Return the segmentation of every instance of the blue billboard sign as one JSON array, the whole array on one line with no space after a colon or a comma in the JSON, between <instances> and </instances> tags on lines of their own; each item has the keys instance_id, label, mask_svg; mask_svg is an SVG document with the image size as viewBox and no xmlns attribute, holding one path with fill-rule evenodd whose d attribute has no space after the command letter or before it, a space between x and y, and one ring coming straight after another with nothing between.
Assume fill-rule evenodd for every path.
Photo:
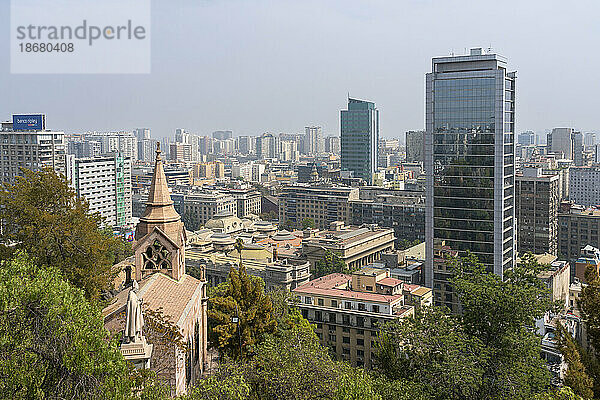
<instances>
[{"instance_id":1,"label":"blue billboard sign","mask_svg":"<svg viewBox=\"0 0 600 400\"><path fill-rule=\"evenodd\" d=\"M28 131L26 130L34 131L45 130L45 114L26 114L24 115L13 115L13 130L18 131Z\"/></svg>"}]
</instances>

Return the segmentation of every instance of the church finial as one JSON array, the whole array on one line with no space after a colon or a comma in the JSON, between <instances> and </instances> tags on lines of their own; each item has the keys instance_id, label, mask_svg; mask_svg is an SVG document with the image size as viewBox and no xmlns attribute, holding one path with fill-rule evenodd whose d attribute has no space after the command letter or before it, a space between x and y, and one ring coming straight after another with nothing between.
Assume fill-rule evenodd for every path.
<instances>
[{"instance_id":1,"label":"church finial","mask_svg":"<svg viewBox=\"0 0 600 400\"><path fill-rule=\"evenodd\" d=\"M160 143L158 140L156 143L157 144L156 153L156 159L157 161L161 159L160 154L161 154Z\"/></svg>"}]
</instances>

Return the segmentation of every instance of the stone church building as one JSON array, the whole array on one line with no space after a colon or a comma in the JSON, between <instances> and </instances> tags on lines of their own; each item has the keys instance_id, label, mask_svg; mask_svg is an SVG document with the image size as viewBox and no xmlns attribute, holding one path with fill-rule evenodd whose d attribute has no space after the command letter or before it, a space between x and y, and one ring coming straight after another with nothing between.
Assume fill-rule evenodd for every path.
<instances>
[{"instance_id":1,"label":"stone church building","mask_svg":"<svg viewBox=\"0 0 600 400\"><path fill-rule=\"evenodd\" d=\"M149 343L153 344L154 350L150 360L150 369L155 370L160 378L171 385L173 394L183 394L189 386L203 373L207 358L207 309L206 282L203 271L200 280L186 274L185 257L186 232L180 216L175 210L169 192L162 162L160 148L158 146L154 172L145 211L136 228L134 248L135 256L119 264L121 282L115 282L123 288L103 311L105 325L112 335L120 335L124 328L126 302L132 279L139 283L139 296L143 301L144 317L146 321L143 331ZM166 320L182 334L175 345L161 327L160 320Z\"/></svg>"}]
</instances>

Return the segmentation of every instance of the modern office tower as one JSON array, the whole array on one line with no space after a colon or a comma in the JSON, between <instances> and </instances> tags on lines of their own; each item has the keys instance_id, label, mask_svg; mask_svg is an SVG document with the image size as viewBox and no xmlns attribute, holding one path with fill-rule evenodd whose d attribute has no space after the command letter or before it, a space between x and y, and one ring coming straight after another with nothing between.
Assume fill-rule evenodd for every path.
<instances>
[{"instance_id":1,"label":"modern office tower","mask_svg":"<svg viewBox=\"0 0 600 400\"><path fill-rule=\"evenodd\" d=\"M595 166L593 167L571 167L569 170L569 199L576 204L587 206L596 206L600 205L600 167Z\"/></svg>"},{"instance_id":2,"label":"modern office tower","mask_svg":"<svg viewBox=\"0 0 600 400\"><path fill-rule=\"evenodd\" d=\"M150 139L151 137L151 130L148 128L137 128L133 130L133 135L137 138L138 142L142 141L145 139Z\"/></svg>"},{"instance_id":3,"label":"modern office tower","mask_svg":"<svg viewBox=\"0 0 600 400\"><path fill-rule=\"evenodd\" d=\"M0 147L1 151L0 164L0 182L5 183L13 182L17 176L22 176L21 168L33 170L39 170L43 168L52 168L57 173L66 175L65 164L66 149L64 132L45 130L45 116L39 115L40 125L31 128L18 125L13 130L13 122L2 122L0 132ZM14 121L17 116L12 116Z\"/></svg>"},{"instance_id":4,"label":"modern office tower","mask_svg":"<svg viewBox=\"0 0 600 400\"><path fill-rule=\"evenodd\" d=\"M222 131L214 131L212 134L213 139L224 140L233 138L232 131L229 130L226 130Z\"/></svg>"},{"instance_id":5,"label":"modern office tower","mask_svg":"<svg viewBox=\"0 0 600 400\"><path fill-rule=\"evenodd\" d=\"M115 227L122 227L131 223L132 215L132 192L131 169L131 159L118 154L80 159L72 158L68 164L68 171L67 175L71 185L75 190L78 197L82 197L88 202L90 213L99 213L104 220L104 225Z\"/></svg>"},{"instance_id":6,"label":"modern office tower","mask_svg":"<svg viewBox=\"0 0 600 400\"><path fill-rule=\"evenodd\" d=\"M528 131L518 134L518 144L525 146L537 144L535 142L535 135L533 131Z\"/></svg>"},{"instance_id":7,"label":"modern office tower","mask_svg":"<svg viewBox=\"0 0 600 400\"><path fill-rule=\"evenodd\" d=\"M405 135L406 155L406 161L411 163L416 162L423 162L424 136L425 132L421 130L422 131L407 131Z\"/></svg>"},{"instance_id":8,"label":"modern office tower","mask_svg":"<svg viewBox=\"0 0 600 400\"><path fill-rule=\"evenodd\" d=\"M332 222L339 221L350 224L350 208L349 201L360 198L358 188L342 187L312 187L300 185L294 186L284 186L279 195L279 220L281 224L289 222L299 226L305 218L309 218L313 220L316 226L321 229L327 229Z\"/></svg>"},{"instance_id":9,"label":"modern office tower","mask_svg":"<svg viewBox=\"0 0 600 400\"><path fill-rule=\"evenodd\" d=\"M376 171L378 163L377 159L378 155L379 131L379 112L376 107L375 103L351 98L348 98L348 110L341 110L341 169L347 171L353 171L356 178L361 178L370 184L373 180L373 175Z\"/></svg>"},{"instance_id":10,"label":"modern office tower","mask_svg":"<svg viewBox=\"0 0 600 400\"><path fill-rule=\"evenodd\" d=\"M576 166L583 166L583 136L581 132L577 132L572 128L554 128L547 136L547 147L549 153L555 153L557 157L561 157L572 160Z\"/></svg>"},{"instance_id":11,"label":"modern office tower","mask_svg":"<svg viewBox=\"0 0 600 400\"><path fill-rule=\"evenodd\" d=\"M308 155L315 155L323 152L324 149L321 149L321 145L323 140L322 133L322 128L319 126L314 126L310 127L305 127L304 153Z\"/></svg>"},{"instance_id":12,"label":"modern office tower","mask_svg":"<svg viewBox=\"0 0 600 400\"><path fill-rule=\"evenodd\" d=\"M256 149L255 141L255 137L251 136L240 136L238 139L238 150L240 154L254 154Z\"/></svg>"},{"instance_id":13,"label":"modern office tower","mask_svg":"<svg viewBox=\"0 0 600 400\"><path fill-rule=\"evenodd\" d=\"M426 75L426 124L425 147L426 193L426 251L425 284L434 289L434 302L444 304L454 311L458 310L457 298L447 282L449 275L443 264L434 263L434 249L444 246L463 255L468 249L491 271L502 277L505 269L513 267L516 260L514 197L514 121L516 73L507 71L507 60L498 54L484 54L480 48L472 49L469 55L432 58L432 72Z\"/></svg>"},{"instance_id":14,"label":"modern office tower","mask_svg":"<svg viewBox=\"0 0 600 400\"><path fill-rule=\"evenodd\" d=\"M279 139L274 134L266 133L256 138L256 154L259 159L273 158L277 158L278 154L278 143Z\"/></svg>"},{"instance_id":15,"label":"modern office tower","mask_svg":"<svg viewBox=\"0 0 600 400\"><path fill-rule=\"evenodd\" d=\"M536 254L548 253L557 256L558 252L558 212L560 203L559 188L559 175L542 175L542 168L532 168L524 167L522 175L517 175L515 185L517 228L517 248L520 255L529 252Z\"/></svg>"},{"instance_id":16,"label":"modern office tower","mask_svg":"<svg viewBox=\"0 0 600 400\"><path fill-rule=\"evenodd\" d=\"M336 155L340 154L340 137L338 136L330 136L326 138L325 139L325 152L330 153Z\"/></svg>"}]
</instances>

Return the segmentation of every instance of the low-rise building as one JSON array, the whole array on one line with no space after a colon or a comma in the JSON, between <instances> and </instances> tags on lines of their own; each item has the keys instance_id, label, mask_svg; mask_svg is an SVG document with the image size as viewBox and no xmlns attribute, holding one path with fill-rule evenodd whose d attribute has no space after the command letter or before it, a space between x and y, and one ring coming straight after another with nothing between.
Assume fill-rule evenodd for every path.
<instances>
[{"instance_id":1,"label":"low-rise building","mask_svg":"<svg viewBox=\"0 0 600 400\"><path fill-rule=\"evenodd\" d=\"M395 238L393 229L387 228L381 228L373 225L366 227L350 227L344 226L343 222L332 222L330 230L311 232L302 239L302 256L309 260L313 267L318 260L323 259L327 250L328 251L335 253L352 269L360 268L381 259L381 254L390 251L394 249L394 242Z\"/></svg>"},{"instance_id":2,"label":"low-rise building","mask_svg":"<svg viewBox=\"0 0 600 400\"><path fill-rule=\"evenodd\" d=\"M391 278L386 269L364 268L350 275L335 273L313 280L300 286L293 291L298 300L297 304L305 318L315 325L317 334L322 344L329 346L338 359L346 360L355 366L370 368L373 362L375 340L380 325L392 319L413 316L416 308L431 302L431 289L413 285L407 285L397 279Z\"/></svg>"},{"instance_id":3,"label":"low-rise building","mask_svg":"<svg viewBox=\"0 0 600 400\"><path fill-rule=\"evenodd\" d=\"M600 271L600 250L597 248L590 245L587 245L581 249L579 258L575 262L574 272L574 276L579 279L580 282L586 283L585 275L587 268L594 268L597 272Z\"/></svg>"}]
</instances>

